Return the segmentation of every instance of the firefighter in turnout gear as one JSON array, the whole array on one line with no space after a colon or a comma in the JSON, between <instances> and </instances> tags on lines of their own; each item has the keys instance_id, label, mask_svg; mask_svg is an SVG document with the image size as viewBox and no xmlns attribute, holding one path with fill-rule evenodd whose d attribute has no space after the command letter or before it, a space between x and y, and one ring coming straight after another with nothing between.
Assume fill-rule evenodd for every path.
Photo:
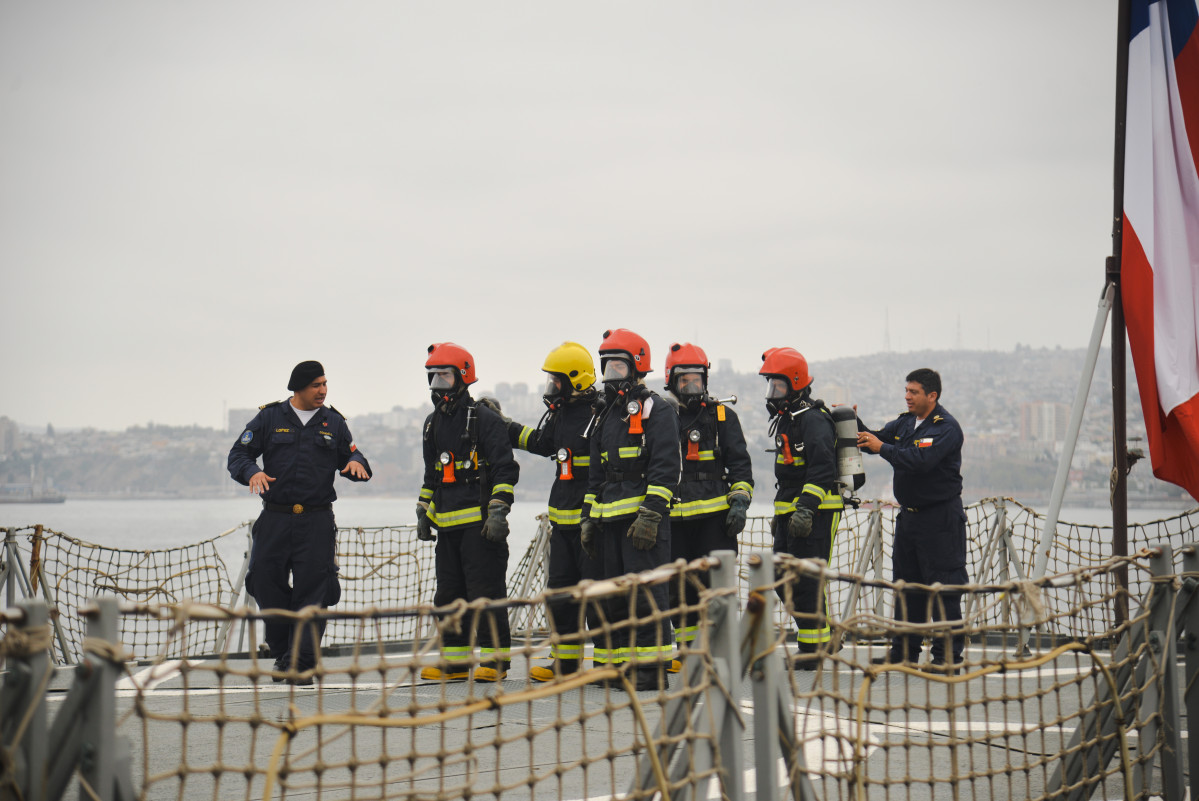
<instances>
[{"instance_id":1,"label":"firefighter in turnout gear","mask_svg":"<svg viewBox=\"0 0 1199 801\"><path fill-rule=\"evenodd\" d=\"M586 348L578 343L565 342L547 355L542 370L548 375L543 398L547 410L535 429L509 420L508 433L513 447L555 460L557 474L549 495L548 514L552 530L547 585L549 589L574 586L584 579L599 579L602 573L602 563L584 552L580 539L582 508L590 473L590 444L585 435L592 418L592 406L597 396L594 362ZM549 616L555 637L551 646L552 666L531 666L530 677L538 681L548 681L579 670L583 653L583 640L579 635L581 605L567 598L549 602ZM585 612L589 628L596 628L600 622L597 610L588 606Z\"/></svg>"},{"instance_id":2,"label":"firefighter in turnout gear","mask_svg":"<svg viewBox=\"0 0 1199 801\"><path fill-rule=\"evenodd\" d=\"M666 388L677 401L682 462L682 473L671 514L671 559L691 561L719 550L737 550L737 538L745 526L753 489L752 464L740 422L732 408L708 395L709 361L703 349L689 343L674 343L666 358ZM675 619L675 640L685 648L698 635L697 619L680 616ZM683 603L690 607L698 603L698 590L690 583L684 585L684 598L677 598L679 586L674 582L670 584L672 609ZM708 587L708 578L705 572L701 578Z\"/></svg>"},{"instance_id":3,"label":"firefighter in turnout gear","mask_svg":"<svg viewBox=\"0 0 1199 801\"><path fill-rule=\"evenodd\" d=\"M844 505L838 489L834 421L823 401L811 399L811 378L804 356L793 348L773 348L763 353L763 364L759 372L767 381L766 405L771 418L769 430L774 439L776 491L772 529L774 552L829 561ZM801 577L792 588L799 656L795 664L798 669L814 670L819 666L818 650L827 650L831 639L831 631L826 615L828 597L816 579ZM778 592L785 599L785 587L780 586Z\"/></svg>"},{"instance_id":4,"label":"firefighter in turnout gear","mask_svg":"<svg viewBox=\"0 0 1199 801\"><path fill-rule=\"evenodd\" d=\"M509 552L507 519L519 473L504 424L499 414L473 400L467 387L476 381L475 362L470 353L454 343L439 343L429 346L426 367L434 409L425 422L423 432L424 477L416 510L418 538L436 542L436 607L445 606L458 599L507 598L506 574ZM466 679L475 638L479 642L482 660L473 673L477 681L498 681L504 677L509 663L510 633L507 611L488 611L479 618L477 626L442 630L442 665L422 669L421 678L428 680Z\"/></svg>"},{"instance_id":5,"label":"firefighter in turnout gear","mask_svg":"<svg viewBox=\"0 0 1199 801\"><path fill-rule=\"evenodd\" d=\"M663 400L644 385L644 378L651 370L649 345L642 337L624 328L606 331L599 351L604 389L603 396L597 399L595 417L590 434L590 474L582 514L581 540L585 550L603 561L603 577L608 578L655 568L670 560L671 534L669 511L680 473L677 413ZM633 663L636 690L663 688L672 653L670 626L666 619L634 626L628 619L628 604L622 599L604 604L608 622L625 624L619 630L595 639L593 653L596 666ZM668 592L664 585L647 588L659 610L667 610ZM654 611L644 591L638 593L635 614L641 619Z\"/></svg>"}]
</instances>

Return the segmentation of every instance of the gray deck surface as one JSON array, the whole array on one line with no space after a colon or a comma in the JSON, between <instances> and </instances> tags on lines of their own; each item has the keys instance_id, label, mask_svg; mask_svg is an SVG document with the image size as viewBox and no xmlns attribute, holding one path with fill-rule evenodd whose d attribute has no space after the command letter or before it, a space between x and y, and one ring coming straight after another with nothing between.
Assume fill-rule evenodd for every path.
<instances>
[{"instance_id":1,"label":"gray deck surface","mask_svg":"<svg viewBox=\"0 0 1199 801\"><path fill-rule=\"evenodd\" d=\"M610 744L622 751L640 734L623 690L591 685L559 695L414 728L324 726L300 731L289 748L297 773L285 797L303 799L472 797L471 790L502 788L502 799L598 799L626 793L635 772L636 758L626 754L604 758ZM148 799L210 799L263 798L263 773L279 738L279 724L313 715L366 710L386 696L389 716L429 715L442 695L450 702L546 686L528 681L525 660L517 660L501 684L408 682L407 655L392 655L394 670L361 673L353 683L341 672L316 689L218 674L210 669L220 663L195 661L196 669L152 675L150 666L131 666L117 693L119 729L132 743L134 787ZM1054 756L1073 732L1040 722L1062 712L1060 692L1049 703L1037 692L1067 678L1068 670L1041 670L1024 674L995 674L970 680L989 683L987 697L1004 699L930 714L923 709L925 697L936 706L964 688L891 673L874 682L871 702L909 707L871 715L867 723L867 772L872 781L892 780L892 785L867 785L872 798L905 799L1021 799L1038 796L1052 768L1004 773L1004 765L1025 764L1029 751ZM851 766L857 729L852 705L826 697L793 710L809 768L843 774ZM802 693L818 680L842 699L856 699L864 673L840 664L837 669L795 673L796 688ZM746 797L752 799L757 767L754 753L752 689L747 678L735 693L747 728L744 740ZM812 777L819 798L850 798L856 793L850 782ZM133 682L145 685L157 675L144 697L145 711L177 720L147 722L132 710L137 694ZM656 728L662 709L656 692L637 693L651 727ZM951 739L1007 731L1014 735L989 744L951 745ZM70 680L70 671L59 671L50 692L51 716ZM312 765L342 763L353 753L361 764L353 770L334 768L321 772L318 787ZM213 771L175 776L182 763L195 770L213 766L218 759L226 767L218 782ZM1116 776L1094 798L1123 798L1123 788ZM348 657L325 657L328 670L343 670L353 661ZM601 711L584 722L555 726L557 719ZM584 753L597 760L585 770L571 763ZM213 725L212 716L236 717L253 721ZM856 646L854 661L868 662L870 650ZM789 787L781 761L777 769L778 787ZM913 777L935 777L936 781L902 782L905 771ZM718 782L711 782L707 797L720 798ZM155 778L145 791L144 763ZM245 669L249 661L229 661L229 668ZM185 727L177 719L182 712L194 722ZM620 708L602 715L609 700ZM1128 742L1135 753L1138 743L1133 731ZM835 735L809 739L816 730ZM499 735L514 740L495 747ZM1076 698L1075 710L1089 699ZM272 797L283 797L277 784ZM490 791L473 797L494 798Z\"/></svg>"}]
</instances>

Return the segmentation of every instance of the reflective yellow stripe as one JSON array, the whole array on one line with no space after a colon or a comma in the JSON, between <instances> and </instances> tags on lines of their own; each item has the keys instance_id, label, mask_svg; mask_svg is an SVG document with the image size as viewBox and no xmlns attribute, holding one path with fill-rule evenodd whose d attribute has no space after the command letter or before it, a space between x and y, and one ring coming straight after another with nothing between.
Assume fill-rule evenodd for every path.
<instances>
[{"instance_id":1,"label":"reflective yellow stripe","mask_svg":"<svg viewBox=\"0 0 1199 801\"><path fill-rule=\"evenodd\" d=\"M492 495L503 492L514 494L514 485L508 484L495 484L492 489Z\"/></svg>"},{"instance_id":2,"label":"reflective yellow stripe","mask_svg":"<svg viewBox=\"0 0 1199 801\"><path fill-rule=\"evenodd\" d=\"M427 500L431 499L434 493L433 489L427 488L421 488L419 496L421 500Z\"/></svg>"},{"instance_id":3,"label":"reflective yellow stripe","mask_svg":"<svg viewBox=\"0 0 1199 801\"><path fill-rule=\"evenodd\" d=\"M615 651L609 649L597 647L593 649L593 661L597 664L607 664L611 662L617 661Z\"/></svg>"},{"instance_id":4,"label":"reflective yellow stripe","mask_svg":"<svg viewBox=\"0 0 1199 801\"><path fill-rule=\"evenodd\" d=\"M590 467L590 457L589 456L572 456L572 464L577 467Z\"/></svg>"},{"instance_id":5,"label":"reflective yellow stripe","mask_svg":"<svg viewBox=\"0 0 1199 801\"><path fill-rule=\"evenodd\" d=\"M679 518L690 517L717 512L728 509L729 505L725 496L685 502L677 504L671 509L670 516Z\"/></svg>"},{"instance_id":6,"label":"reflective yellow stripe","mask_svg":"<svg viewBox=\"0 0 1199 801\"><path fill-rule=\"evenodd\" d=\"M798 629L796 639L797 643L812 644L817 644L831 642L831 626L826 626L819 629Z\"/></svg>"},{"instance_id":7,"label":"reflective yellow stripe","mask_svg":"<svg viewBox=\"0 0 1199 801\"><path fill-rule=\"evenodd\" d=\"M594 502L590 510L590 517L597 519L618 517L635 513L646 496L637 496L606 503Z\"/></svg>"},{"instance_id":8,"label":"reflective yellow stripe","mask_svg":"<svg viewBox=\"0 0 1199 801\"><path fill-rule=\"evenodd\" d=\"M684 626L675 629L675 636L676 642L683 643L690 643L698 636L699 630L699 625L692 626Z\"/></svg>"},{"instance_id":9,"label":"reflective yellow stripe","mask_svg":"<svg viewBox=\"0 0 1199 801\"><path fill-rule=\"evenodd\" d=\"M673 492L668 488L657 485L648 485L646 490L647 494L661 497L669 503L673 497Z\"/></svg>"},{"instance_id":10,"label":"reflective yellow stripe","mask_svg":"<svg viewBox=\"0 0 1199 801\"><path fill-rule=\"evenodd\" d=\"M803 455L794 455L792 464L795 466L805 466L806 464ZM785 454L780 453L776 455L776 464L786 464L785 458Z\"/></svg>"},{"instance_id":11,"label":"reflective yellow stripe","mask_svg":"<svg viewBox=\"0 0 1199 801\"><path fill-rule=\"evenodd\" d=\"M748 493L752 498L753 486L746 482L740 481L731 485L730 492L741 491Z\"/></svg>"},{"instance_id":12,"label":"reflective yellow stripe","mask_svg":"<svg viewBox=\"0 0 1199 801\"><path fill-rule=\"evenodd\" d=\"M510 660L510 650L506 648L498 648L500 649L480 647L480 652L483 657L493 659L498 658L506 661Z\"/></svg>"},{"instance_id":13,"label":"reflective yellow stripe","mask_svg":"<svg viewBox=\"0 0 1199 801\"><path fill-rule=\"evenodd\" d=\"M435 504L430 504L427 514L434 526L441 527L449 527L468 524L475 522L482 522L482 515L480 507L470 507L466 509L442 513L437 513Z\"/></svg>"},{"instance_id":14,"label":"reflective yellow stripe","mask_svg":"<svg viewBox=\"0 0 1199 801\"><path fill-rule=\"evenodd\" d=\"M698 461L710 461L715 460L715 455L714 451L708 450L704 451L698 451ZM693 460L687 460L690 461L695 461Z\"/></svg>"},{"instance_id":15,"label":"reflective yellow stripe","mask_svg":"<svg viewBox=\"0 0 1199 801\"><path fill-rule=\"evenodd\" d=\"M583 649L581 645L555 644L551 646L550 653L552 657L560 659L568 659L577 660L581 658Z\"/></svg>"},{"instance_id":16,"label":"reflective yellow stripe","mask_svg":"<svg viewBox=\"0 0 1199 801\"><path fill-rule=\"evenodd\" d=\"M517 447L523 450L527 450L528 441L530 436L534 433L534 429L524 426L521 431L520 435L518 437L518 442Z\"/></svg>"},{"instance_id":17,"label":"reflective yellow stripe","mask_svg":"<svg viewBox=\"0 0 1199 801\"><path fill-rule=\"evenodd\" d=\"M470 658L472 649L470 646L446 646L441 649L441 654L443 659L448 662L459 662L468 660Z\"/></svg>"},{"instance_id":18,"label":"reflective yellow stripe","mask_svg":"<svg viewBox=\"0 0 1199 801\"><path fill-rule=\"evenodd\" d=\"M547 508L549 517L551 523L568 526L577 526L581 524L582 516L582 509L570 509L562 510L551 507Z\"/></svg>"},{"instance_id":19,"label":"reflective yellow stripe","mask_svg":"<svg viewBox=\"0 0 1199 801\"><path fill-rule=\"evenodd\" d=\"M644 647L637 647L632 649L633 653L638 661L657 661L664 657L668 660L672 655L674 650L672 645L668 644L659 645Z\"/></svg>"},{"instance_id":20,"label":"reflective yellow stripe","mask_svg":"<svg viewBox=\"0 0 1199 801\"><path fill-rule=\"evenodd\" d=\"M840 494L835 492L827 493L818 486L813 484L806 484L803 489L803 494L807 494L815 497L820 500L819 509L842 509L844 504Z\"/></svg>"},{"instance_id":21,"label":"reflective yellow stripe","mask_svg":"<svg viewBox=\"0 0 1199 801\"><path fill-rule=\"evenodd\" d=\"M630 446L628 447L620 447L618 452L619 454L619 458L625 459L626 458L635 458L641 454L642 450L641 446Z\"/></svg>"}]
</instances>

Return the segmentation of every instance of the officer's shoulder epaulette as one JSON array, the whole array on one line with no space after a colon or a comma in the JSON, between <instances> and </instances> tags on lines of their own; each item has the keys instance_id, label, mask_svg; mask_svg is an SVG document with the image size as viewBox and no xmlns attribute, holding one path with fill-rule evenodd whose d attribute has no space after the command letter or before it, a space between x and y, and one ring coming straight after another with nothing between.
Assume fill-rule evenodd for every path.
<instances>
[{"instance_id":1,"label":"officer's shoulder epaulette","mask_svg":"<svg viewBox=\"0 0 1199 801\"><path fill-rule=\"evenodd\" d=\"M934 415L932 421L934 423L943 421L945 419L943 416L939 415Z\"/></svg>"},{"instance_id":2,"label":"officer's shoulder epaulette","mask_svg":"<svg viewBox=\"0 0 1199 801\"><path fill-rule=\"evenodd\" d=\"M909 411L904 411L899 414L898 417L903 418L901 417L909 416L913 415L913 412Z\"/></svg>"},{"instance_id":3,"label":"officer's shoulder epaulette","mask_svg":"<svg viewBox=\"0 0 1199 801\"><path fill-rule=\"evenodd\" d=\"M260 411L261 410L279 405L284 401L280 400L277 400L275 401L269 402L258 407Z\"/></svg>"},{"instance_id":4,"label":"officer's shoulder epaulette","mask_svg":"<svg viewBox=\"0 0 1199 801\"><path fill-rule=\"evenodd\" d=\"M348 420L345 415L339 412L336 408L331 405L326 405L325 408L329 411L339 416L344 420Z\"/></svg>"}]
</instances>

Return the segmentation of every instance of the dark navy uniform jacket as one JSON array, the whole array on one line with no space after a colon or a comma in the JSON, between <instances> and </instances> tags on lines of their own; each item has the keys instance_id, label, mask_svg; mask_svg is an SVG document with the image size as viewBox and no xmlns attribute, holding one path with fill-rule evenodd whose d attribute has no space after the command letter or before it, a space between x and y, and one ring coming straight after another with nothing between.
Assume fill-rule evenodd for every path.
<instances>
[{"instance_id":1,"label":"dark navy uniform jacket","mask_svg":"<svg viewBox=\"0 0 1199 801\"><path fill-rule=\"evenodd\" d=\"M776 431L775 475L777 486L774 509L775 516L793 513L801 505L811 511L844 509L844 502L837 489L837 469L835 455L835 428L830 413L821 405L806 405L800 409L784 412L780 417Z\"/></svg>"},{"instance_id":2,"label":"dark navy uniform jacket","mask_svg":"<svg viewBox=\"0 0 1199 801\"><path fill-rule=\"evenodd\" d=\"M506 429L499 415L485 406L475 404L468 393L464 393L450 414L435 410L426 418L423 439L424 476L419 498L429 503L428 516L435 527L442 530L458 526L481 525L486 516L485 508L492 499L511 505L514 498L514 488L519 476L519 467L513 456ZM439 459L442 453L449 454L453 464L452 480ZM473 441L468 432L468 421L474 428Z\"/></svg>"},{"instance_id":3,"label":"dark navy uniform jacket","mask_svg":"<svg viewBox=\"0 0 1199 801\"><path fill-rule=\"evenodd\" d=\"M549 494L548 509L550 522L560 527L578 527L581 523L581 511L590 473L590 442L583 437L592 415L590 405L582 400L576 400L552 412L538 428L534 429L515 422L509 423L508 432L511 446L531 453L556 459L559 450L564 448L569 451L568 462L557 464L557 475Z\"/></svg>"},{"instance_id":4,"label":"dark navy uniform jacket","mask_svg":"<svg viewBox=\"0 0 1199 801\"><path fill-rule=\"evenodd\" d=\"M920 509L960 498L963 485L961 474L961 453L964 437L959 423L938 403L923 423L916 427L916 416L907 411L875 433L882 443L879 455L894 467L893 489L896 500L901 506L913 509ZM869 430L863 425L859 422L859 430Z\"/></svg>"},{"instance_id":5,"label":"dark navy uniform jacket","mask_svg":"<svg viewBox=\"0 0 1199 801\"><path fill-rule=\"evenodd\" d=\"M330 504L337 498L333 485L335 475L351 461L359 461L371 475L369 461L356 449L345 418L331 406L319 407L306 425L301 423L288 399L264 405L231 448L228 458L228 470L233 479L246 486L254 474L261 471L276 479L261 496L265 502L290 505L295 504L315 506ZM263 467L256 464L259 456L263 456ZM351 481L365 480L346 475Z\"/></svg>"},{"instance_id":6,"label":"dark navy uniform jacket","mask_svg":"<svg viewBox=\"0 0 1199 801\"><path fill-rule=\"evenodd\" d=\"M727 497L731 490L742 491L751 496L753 491L752 463L739 419L731 408L712 399L693 411L682 405L678 409L680 445L682 449L682 473L675 504L671 510L672 518L690 520L726 512L729 507ZM692 442L693 431L698 440Z\"/></svg>"},{"instance_id":7,"label":"dark navy uniform jacket","mask_svg":"<svg viewBox=\"0 0 1199 801\"><path fill-rule=\"evenodd\" d=\"M597 521L609 521L636 515L641 505L667 518L680 476L681 466L678 432L678 416L669 404L653 392L644 391L639 402L642 406L641 433L630 432L632 421L623 403L612 409L591 436L591 469L585 503L584 516Z\"/></svg>"}]
</instances>

